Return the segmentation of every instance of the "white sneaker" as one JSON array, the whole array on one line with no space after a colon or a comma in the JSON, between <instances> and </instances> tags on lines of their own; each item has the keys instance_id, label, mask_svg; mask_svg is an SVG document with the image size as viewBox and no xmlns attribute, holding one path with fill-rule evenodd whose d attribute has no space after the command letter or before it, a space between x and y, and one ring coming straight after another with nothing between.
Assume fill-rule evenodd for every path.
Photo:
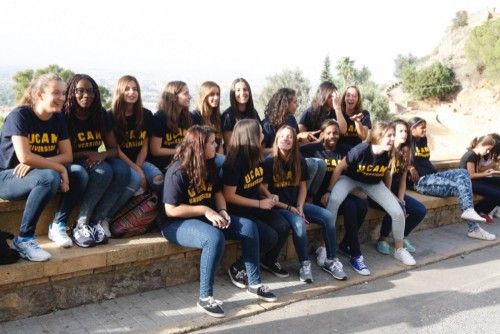
<instances>
[{"instance_id":1,"label":"white sneaker","mask_svg":"<svg viewBox=\"0 0 500 334\"><path fill-rule=\"evenodd\" d=\"M111 238L112 236L111 231L110 233L109 222L105 219L97 223L101 225L101 226L104 231L104 235L105 234L107 238Z\"/></svg>"},{"instance_id":2,"label":"white sneaker","mask_svg":"<svg viewBox=\"0 0 500 334\"><path fill-rule=\"evenodd\" d=\"M324 247L320 247L316 249L317 261L318 266L323 267L324 264L326 260L327 255L326 252L326 248Z\"/></svg>"},{"instance_id":3,"label":"white sneaker","mask_svg":"<svg viewBox=\"0 0 500 334\"><path fill-rule=\"evenodd\" d=\"M467 233L468 237L475 238L477 239L491 241L496 239L496 236L486 231L480 227L477 227L476 229Z\"/></svg>"},{"instance_id":4,"label":"white sneaker","mask_svg":"<svg viewBox=\"0 0 500 334\"><path fill-rule=\"evenodd\" d=\"M42 249L38 244L35 238L27 238L15 237L13 243L13 244L16 249L21 257L29 261L39 262L46 261L51 259L51 254Z\"/></svg>"},{"instance_id":5,"label":"white sneaker","mask_svg":"<svg viewBox=\"0 0 500 334\"><path fill-rule=\"evenodd\" d=\"M403 247L394 251L394 258L402 262L403 264L411 266L416 265L416 262L412 255Z\"/></svg>"},{"instance_id":6,"label":"white sneaker","mask_svg":"<svg viewBox=\"0 0 500 334\"><path fill-rule=\"evenodd\" d=\"M496 206L492 211L490 214L493 218L494 217L500 218L500 206Z\"/></svg>"},{"instance_id":7,"label":"white sneaker","mask_svg":"<svg viewBox=\"0 0 500 334\"><path fill-rule=\"evenodd\" d=\"M64 223L53 223L49 225L48 238L53 241L59 246L65 248L71 247L73 243L72 242L71 238L67 235L66 231L66 227Z\"/></svg>"},{"instance_id":8,"label":"white sneaker","mask_svg":"<svg viewBox=\"0 0 500 334\"><path fill-rule=\"evenodd\" d=\"M461 216L462 219L467 220L479 222L485 222L486 220L486 219L482 217L472 208L469 208L464 211L463 212Z\"/></svg>"}]
</instances>

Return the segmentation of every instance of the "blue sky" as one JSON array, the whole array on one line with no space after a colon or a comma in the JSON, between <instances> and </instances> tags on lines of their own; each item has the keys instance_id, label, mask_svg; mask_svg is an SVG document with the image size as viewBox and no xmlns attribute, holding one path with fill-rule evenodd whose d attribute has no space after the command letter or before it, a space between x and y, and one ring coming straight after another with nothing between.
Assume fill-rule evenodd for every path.
<instances>
[{"instance_id":1,"label":"blue sky","mask_svg":"<svg viewBox=\"0 0 500 334\"><path fill-rule=\"evenodd\" d=\"M392 1L300 1L290 0L264 1L260 0L180 1L88 0L82 1L60 0L8 0L0 2L0 39L2 43L0 66L40 67L55 63L78 72L86 71L97 77L99 72L127 73L165 82L176 79L199 82L210 79L228 85L232 78L243 76L260 86L266 77L287 68L300 68L313 85L317 84L324 57L329 54L334 64L341 56L348 56L355 60L357 66L367 65L378 83L391 81L394 64L393 60L399 53L421 56L428 54L438 43L458 10L479 11L494 7L495 1L446 0Z\"/></svg>"}]
</instances>

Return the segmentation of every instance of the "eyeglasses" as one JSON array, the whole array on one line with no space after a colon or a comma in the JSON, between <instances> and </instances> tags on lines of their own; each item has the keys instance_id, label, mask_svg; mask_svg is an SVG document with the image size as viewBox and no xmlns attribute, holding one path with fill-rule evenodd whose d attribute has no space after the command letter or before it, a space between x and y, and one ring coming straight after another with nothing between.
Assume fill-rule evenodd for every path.
<instances>
[{"instance_id":1,"label":"eyeglasses","mask_svg":"<svg viewBox=\"0 0 500 334\"><path fill-rule=\"evenodd\" d=\"M76 88L75 90L75 94L81 96L83 96L86 92L89 95L94 95L95 93L95 92L93 88Z\"/></svg>"}]
</instances>

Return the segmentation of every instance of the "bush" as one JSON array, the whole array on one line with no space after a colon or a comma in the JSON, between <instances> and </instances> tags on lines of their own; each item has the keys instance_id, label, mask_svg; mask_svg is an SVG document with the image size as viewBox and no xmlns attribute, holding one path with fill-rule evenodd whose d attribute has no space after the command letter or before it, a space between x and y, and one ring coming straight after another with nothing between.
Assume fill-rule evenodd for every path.
<instances>
[{"instance_id":1,"label":"bush","mask_svg":"<svg viewBox=\"0 0 500 334\"><path fill-rule=\"evenodd\" d=\"M452 29L457 29L455 28L463 27L468 25L468 16L467 11L462 10L457 12L456 11L456 15L452 22Z\"/></svg>"},{"instance_id":2,"label":"bush","mask_svg":"<svg viewBox=\"0 0 500 334\"><path fill-rule=\"evenodd\" d=\"M372 83L367 83L360 86L359 87L362 97L362 104L364 109L370 112L371 117L372 121L381 120L388 121L393 118L393 114L390 113L388 101L381 93L377 86Z\"/></svg>"},{"instance_id":3,"label":"bush","mask_svg":"<svg viewBox=\"0 0 500 334\"><path fill-rule=\"evenodd\" d=\"M408 67L403 68L401 77L404 90L410 94L414 99L422 99L434 97L442 100L458 90L459 85L455 78L453 70L439 63L436 63L428 67L418 70Z\"/></svg>"},{"instance_id":4,"label":"bush","mask_svg":"<svg viewBox=\"0 0 500 334\"><path fill-rule=\"evenodd\" d=\"M473 29L469 35L464 47L466 56L476 67L479 73L483 73L490 80L495 83L500 83L500 20L498 19L494 21L489 21Z\"/></svg>"}]
</instances>

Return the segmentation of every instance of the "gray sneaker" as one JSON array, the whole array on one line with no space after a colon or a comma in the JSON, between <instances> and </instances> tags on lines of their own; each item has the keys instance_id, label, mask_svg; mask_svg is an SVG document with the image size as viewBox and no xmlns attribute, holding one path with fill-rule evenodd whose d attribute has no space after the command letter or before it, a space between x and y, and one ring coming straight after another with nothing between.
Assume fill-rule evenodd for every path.
<instances>
[{"instance_id":1,"label":"gray sneaker","mask_svg":"<svg viewBox=\"0 0 500 334\"><path fill-rule=\"evenodd\" d=\"M106 244L108 241L108 237L107 237L103 228L100 223L101 222L98 222L92 227L93 237L96 244Z\"/></svg>"},{"instance_id":2,"label":"gray sneaker","mask_svg":"<svg viewBox=\"0 0 500 334\"><path fill-rule=\"evenodd\" d=\"M332 260L327 259L324 264L321 268L325 271L331 274L335 279L340 280L347 280L347 276L344 271L342 263L336 258Z\"/></svg>"},{"instance_id":3,"label":"gray sneaker","mask_svg":"<svg viewBox=\"0 0 500 334\"><path fill-rule=\"evenodd\" d=\"M312 273L311 268L311 262L308 260L307 260L303 262L299 272L300 281L308 283L312 283L313 281Z\"/></svg>"}]
</instances>

